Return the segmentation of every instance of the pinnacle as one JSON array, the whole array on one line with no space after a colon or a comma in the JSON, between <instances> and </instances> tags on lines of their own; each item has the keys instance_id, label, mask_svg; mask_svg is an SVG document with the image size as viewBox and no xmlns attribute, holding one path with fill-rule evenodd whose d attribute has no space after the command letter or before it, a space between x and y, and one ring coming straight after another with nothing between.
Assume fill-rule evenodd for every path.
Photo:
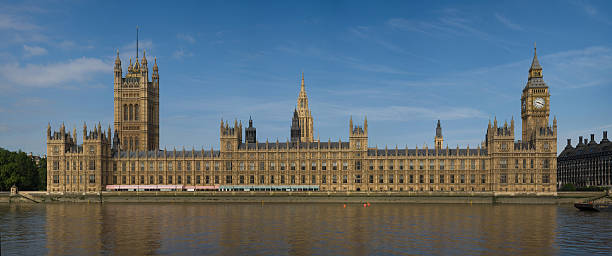
<instances>
[{"instance_id":1,"label":"pinnacle","mask_svg":"<svg viewBox=\"0 0 612 256\"><path fill-rule=\"evenodd\" d=\"M537 56L537 50L535 46L535 42L534 44L534 56L532 62L531 68L529 69L542 69L542 68L539 63Z\"/></svg>"}]
</instances>

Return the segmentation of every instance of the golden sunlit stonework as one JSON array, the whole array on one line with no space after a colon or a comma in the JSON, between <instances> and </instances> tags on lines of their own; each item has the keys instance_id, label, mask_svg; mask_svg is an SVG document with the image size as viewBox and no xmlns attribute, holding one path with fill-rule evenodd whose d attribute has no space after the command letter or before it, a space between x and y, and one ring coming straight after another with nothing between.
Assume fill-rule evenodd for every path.
<instances>
[{"instance_id":1,"label":"golden sunlit stonework","mask_svg":"<svg viewBox=\"0 0 612 256\"><path fill-rule=\"evenodd\" d=\"M159 75L156 61L150 81L146 57L129 64L127 75L123 77L119 55L115 61L114 100L114 132L111 137L111 126L105 132L99 124L89 131L84 124L81 144L77 143L76 129L69 133L62 123L58 132L47 126L47 191L54 193L95 193L108 190L147 191L209 190L224 191L408 191L423 193L478 193L513 194L526 193L542 195L556 195L556 166L557 132L556 119L549 125L550 95L542 76L542 69L535 54L521 99L522 139L515 140L514 119L501 125L496 119L488 124L484 141L476 148L450 148L444 144L441 125L438 120L432 148L373 148L368 146L368 123L365 117L362 124L354 124L351 116L348 123L349 141L319 141L313 137L314 120L309 108L303 74L296 108L293 114L290 141L258 141L253 121L249 120L244 139L242 122L234 119L233 123L220 120L220 149L159 150Z\"/></svg>"}]
</instances>

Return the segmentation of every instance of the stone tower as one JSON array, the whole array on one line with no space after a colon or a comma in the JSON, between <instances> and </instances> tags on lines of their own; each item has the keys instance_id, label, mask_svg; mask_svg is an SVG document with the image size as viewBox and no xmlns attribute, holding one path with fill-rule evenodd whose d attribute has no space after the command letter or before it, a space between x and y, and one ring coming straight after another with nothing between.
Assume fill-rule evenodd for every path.
<instances>
[{"instance_id":1,"label":"stone tower","mask_svg":"<svg viewBox=\"0 0 612 256\"><path fill-rule=\"evenodd\" d=\"M149 81L149 75L148 65L145 51L140 64L137 53L135 62L130 61L127 74L123 77L120 57L118 50L114 70L114 127L120 142L120 150L136 151L155 150L159 149L159 79L157 63L155 58L153 69L153 73Z\"/></svg>"},{"instance_id":2,"label":"stone tower","mask_svg":"<svg viewBox=\"0 0 612 256\"><path fill-rule=\"evenodd\" d=\"M367 151L368 147L368 130L367 117L365 117L363 126L355 125L353 124L353 120L351 115L349 122L349 136L350 148L356 150L363 151Z\"/></svg>"},{"instance_id":3,"label":"stone tower","mask_svg":"<svg viewBox=\"0 0 612 256\"><path fill-rule=\"evenodd\" d=\"M304 73L302 73L301 87L299 95L297 102L298 103L297 107L297 111L299 122L299 126L301 130L301 135L300 142L314 142L313 131L313 119L310 111L308 105L308 98L305 90L304 77Z\"/></svg>"},{"instance_id":4,"label":"stone tower","mask_svg":"<svg viewBox=\"0 0 612 256\"><path fill-rule=\"evenodd\" d=\"M535 46L534 47L534 55L530 69L527 83L522 93L521 100L522 135L522 141L530 141L534 139L536 131L549 126L550 96L547 86L543 79L542 68L539 63Z\"/></svg>"},{"instance_id":5,"label":"stone tower","mask_svg":"<svg viewBox=\"0 0 612 256\"><path fill-rule=\"evenodd\" d=\"M302 139L301 133L302 129L301 129L299 116L297 110L295 108L292 120L292 123L290 131L291 137L291 142L301 142L301 137Z\"/></svg>"},{"instance_id":6,"label":"stone tower","mask_svg":"<svg viewBox=\"0 0 612 256\"><path fill-rule=\"evenodd\" d=\"M435 144L435 148L439 150L442 149L443 145L443 141L442 130L440 120L438 120L436 129Z\"/></svg>"},{"instance_id":7,"label":"stone tower","mask_svg":"<svg viewBox=\"0 0 612 256\"><path fill-rule=\"evenodd\" d=\"M245 130L245 141L248 143L256 143L256 129L257 128L253 127L253 121L250 116L248 126Z\"/></svg>"},{"instance_id":8,"label":"stone tower","mask_svg":"<svg viewBox=\"0 0 612 256\"><path fill-rule=\"evenodd\" d=\"M220 131L220 146L221 146L220 150L225 152L238 150L239 147L242 142L242 123L235 120L233 126L230 126L228 122L221 120Z\"/></svg>"}]
</instances>

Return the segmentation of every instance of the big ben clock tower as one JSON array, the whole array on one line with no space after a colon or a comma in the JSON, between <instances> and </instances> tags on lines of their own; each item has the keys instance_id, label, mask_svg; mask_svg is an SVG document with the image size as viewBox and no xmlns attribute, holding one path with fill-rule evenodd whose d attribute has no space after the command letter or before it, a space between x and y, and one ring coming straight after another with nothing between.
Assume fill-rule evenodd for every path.
<instances>
[{"instance_id":1,"label":"big ben clock tower","mask_svg":"<svg viewBox=\"0 0 612 256\"><path fill-rule=\"evenodd\" d=\"M539 63L536 49L534 44L534 55L532 64L529 70L528 82L523 90L521 98L522 137L523 142L532 140L538 128L547 127L549 123L550 103L549 101L550 97L547 84L543 81L542 68Z\"/></svg>"}]
</instances>

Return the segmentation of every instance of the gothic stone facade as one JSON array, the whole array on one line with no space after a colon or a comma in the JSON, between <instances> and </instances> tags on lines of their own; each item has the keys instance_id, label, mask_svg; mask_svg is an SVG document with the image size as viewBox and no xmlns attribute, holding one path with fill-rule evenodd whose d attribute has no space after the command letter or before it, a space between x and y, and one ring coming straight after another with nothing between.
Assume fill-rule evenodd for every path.
<instances>
[{"instance_id":1,"label":"gothic stone facade","mask_svg":"<svg viewBox=\"0 0 612 256\"><path fill-rule=\"evenodd\" d=\"M441 126L438 122L432 148L373 148L368 146L368 125L366 117L361 125L354 124L351 116L348 126L348 141L318 141L313 136L313 120L309 107L303 78L291 128L291 141L258 142L251 119L244 140L242 123L235 120L232 124L222 120L220 126L220 149L159 150L159 80L157 64L153 66L153 73L149 81L146 57L128 66L128 73L123 77L119 56L115 64L115 118L113 139L110 126L105 133L99 123L90 132L84 124L81 144L77 143L76 129L68 133L63 124L58 131L51 132L51 127L47 127L48 175L48 193L97 192L113 189L180 190L186 189L241 190L273 190L278 188L294 190L350 191L481 192L493 192L499 194L529 193L550 195L556 193L556 120L549 126L550 98L547 87L542 78L542 69L535 54L521 98L522 140L515 140L514 120L501 126L496 120L488 125L484 142L476 148L451 148L444 146Z\"/></svg>"}]
</instances>

